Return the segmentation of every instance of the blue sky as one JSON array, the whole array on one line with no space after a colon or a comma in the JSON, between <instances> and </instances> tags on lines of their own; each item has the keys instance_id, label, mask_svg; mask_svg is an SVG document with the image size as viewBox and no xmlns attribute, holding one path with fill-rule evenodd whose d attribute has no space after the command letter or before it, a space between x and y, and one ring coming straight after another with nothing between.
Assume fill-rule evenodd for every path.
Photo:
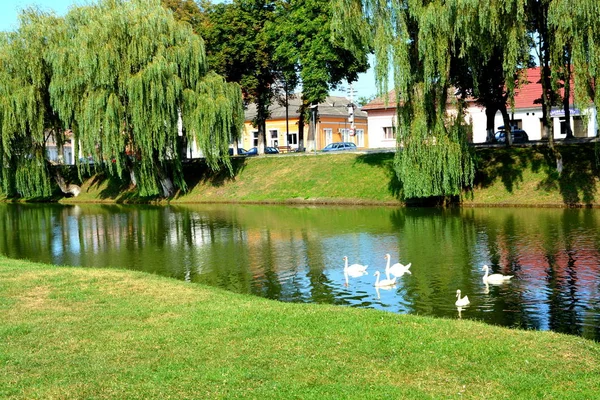
<instances>
[{"instance_id":1,"label":"blue sky","mask_svg":"<svg viewBox=\"0 0 600 400\"><path fill-rule=\"evenodd\" d=\"M53 11L58 15L65 15L71 5L78 4L86 4L94 1L78 0L0 0L0 31L6 31L15 30L18 25L18 14L21 9L31 6L37 6L46 11ZM359 75L359 80L353 84L355 95L355 102L360 97L368 97L376 94L376 89L373 71L370 70L366 73ZM333 95L345 96L350 97L347 93L348 85L344 82L341 88L331 93Z\"/></svg>"}]
</instances>

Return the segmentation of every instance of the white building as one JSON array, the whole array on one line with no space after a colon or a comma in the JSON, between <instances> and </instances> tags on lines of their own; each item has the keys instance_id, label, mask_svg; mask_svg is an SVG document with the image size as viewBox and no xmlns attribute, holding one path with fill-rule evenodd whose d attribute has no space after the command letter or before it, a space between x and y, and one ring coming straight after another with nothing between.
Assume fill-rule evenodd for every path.
<instances>
[{"instance_id":1,"label":"white building","mask_svg":"<svg viewBox=\"0 0 600 400\"><path fill-rule=\"evenodd\" d=\"M527 82L516 91L514 111L509 108L508 112L511 118L511 125L515 126L526 131L530 140L541 140L543 132L541 98L540 68L532 68L527 70ZM395 92L389 91L387 106L382 98L378 98L361 108L368 113L368 127L370 136L369 147L375 148L390 147L395 147L395 131L393 127L397 126L397 120ZM598 136L598 127L596 121L596 110L592 105L584 110L578 110L571 103L570 112L571 129L576 138L594 137ZM472 143L484 143L487 137L485 108L473 102L469 102L465 119L472 124L473 130ZM564 139L566 135L566 124L563 107L553 107L550 114L553 119L554 139ZM501 113L497 112L494 123L495 132L504 123Z\"/></svg>"}]
</instances>

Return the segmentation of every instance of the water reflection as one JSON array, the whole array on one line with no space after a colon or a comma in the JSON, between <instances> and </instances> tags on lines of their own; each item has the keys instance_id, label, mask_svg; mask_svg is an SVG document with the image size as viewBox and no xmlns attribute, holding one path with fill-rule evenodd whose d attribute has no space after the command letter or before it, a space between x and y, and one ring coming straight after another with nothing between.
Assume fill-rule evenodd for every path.
<instances>
[{"instance_id":1,"label":"water reflection","mask_svg":"<svg viewBox=\"0 0 600 400\"><path fill-rule=\"evenodd\" d=\"M31 259L56 264L102 267L124 267L289 302L326 303L452 318L472 318L504 326L558 331L600 339L600 210L516 209L451 209L329 208L215 205L165 207L105 205L68 206L0 204L0 252L10 257ZM380 271L384 279L387 253L395 260L412 264L411 273L398 278L394 288L375 288L375 271ZM344 256L357 263L369 265L368 274L347 279L344 273ZM484 283L481 269L487 263L491 272L515 276L510 282L498 285ZM458 288L472 301L469 307L457 309L454 296Z\"/></svg>"}]
</instances>

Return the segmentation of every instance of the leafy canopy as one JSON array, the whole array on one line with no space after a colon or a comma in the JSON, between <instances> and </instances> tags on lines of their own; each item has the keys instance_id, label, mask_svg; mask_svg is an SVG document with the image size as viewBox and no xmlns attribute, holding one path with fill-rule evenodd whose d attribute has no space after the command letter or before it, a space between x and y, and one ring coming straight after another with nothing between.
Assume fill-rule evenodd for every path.
<instances>
[{"instance_id":1,"label":"leafy canopy","mask_svg":"<svg viewBox=\"0 0 600 400\"><path fill-rule=\"evenodd\" d=\"M6 40L0 56L8 69L18 69L20 73L10 74L4 71L0 91L3 95L2 121L11 116L16 123L2 125L3 146L3 159L7 159L17 137L44 149L43 137L51 116L57 116L64 128L72 128L74 142L81 147L82 154L90 154L98 164L104 163L110 172L122 176L125 171L132 172L141 196L173 194L168 183L172 177L177 188L186 189L181 172L180 118L186 135L198 144L211 168L218 168L222 160L228 166L227 148L232 136L239 135L243 122L243 107L239 86L227 83L218 75L208 72L203 40L193 32L189 24L177 22L171 12L162 7L159 0L105 0L95 5L75 7L63 18L56 18L31 10L31 17L22 20L22 28ZM11 88L33 81L29 88L29 108L34 107L34 98L49 98L48 106L26 114L21 111L24 106L17 104L21 95L12 93ZM33 179L26 179L16 188L20 195L42 194ZM36 171L45 171L42 153L31 153L37 164ZM32 63L33 68L20 68L19 63ZM24 49L22 54L15 54L19 44ZM27 59L26 52L32 53L32 59ZM17 169L22 162L16 160Z\"/></svg>"}]
</instances>

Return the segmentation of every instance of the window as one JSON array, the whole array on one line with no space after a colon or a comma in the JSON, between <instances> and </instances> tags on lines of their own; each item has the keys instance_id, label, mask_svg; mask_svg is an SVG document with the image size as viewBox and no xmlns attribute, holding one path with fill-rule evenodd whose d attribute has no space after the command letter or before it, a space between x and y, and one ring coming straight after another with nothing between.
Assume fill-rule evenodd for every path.
<instances>
[{"instance_id":1,"label":"window","mask_svg":"<svg viewBox=\"0 0 600 400\"><path fill-rule=\"evenodd\" d=\"M384 132L384 140L392 140L396 139L396 128L394 127L385 127L383 128Z\"/></svg>"},{"instance_id":2,"label":"window","mask_svg":"<svg viewBox=\"0 0 600 400\"><path fill-rule=\"evenodd\" d=\"M364 147L364 129L355 129L355 135L357 139L357 143L359 147Z\"/></svg>"},{"instance_id":3,"label":"window","mask_svg":"<svg viewBox=\"0 0 600 400\"><path fill-rule=\"evenodd\" d=\"M325 136L325 144L327 145L332 143L333 141L333 130L330 128L325 128L323 129Z\"/></svg>"},{"instance_id":4,"label":"window","mask_svg":"<svg viewBox=\"0 0 600 400\"><path fill-rule=\"evenodd\" d=\"M253 134L253 146L256 147L258 146L258 133L259 135L258 131L254 131L252 132Z\"/></svg>"},{"instance_id":5,"label":"window","mask_svg":"<svg viewBox=\"0 0 600 400\"><path fill-rule=\"evenodd\" d=\"M278 130L270 130L268 131L269 133L268 134L270 146L277 147L278 145Z\"/></svg>"},{"instance_id":6,"label":"window","mask_svg":"<svg viewBox=\"0 0 600 400\"><path fill-rule=\"evenodd\" d=\"M344 142L350 141L349 140L349 129L345 128L341 128L337 131L341 134L342 140Z\"/></svg>"},{"instance_id":7,"label":"window","mask_svg":"<svg viewBox=\"0 0 600 400\"><path fill-rule=\"evenodd\" d=\"M289 133L288 138L288 142L287 144L291 146L292 145L297 145L298 143L298 134L295 132L291 133Z\"/></svg>"}]
</instances>

